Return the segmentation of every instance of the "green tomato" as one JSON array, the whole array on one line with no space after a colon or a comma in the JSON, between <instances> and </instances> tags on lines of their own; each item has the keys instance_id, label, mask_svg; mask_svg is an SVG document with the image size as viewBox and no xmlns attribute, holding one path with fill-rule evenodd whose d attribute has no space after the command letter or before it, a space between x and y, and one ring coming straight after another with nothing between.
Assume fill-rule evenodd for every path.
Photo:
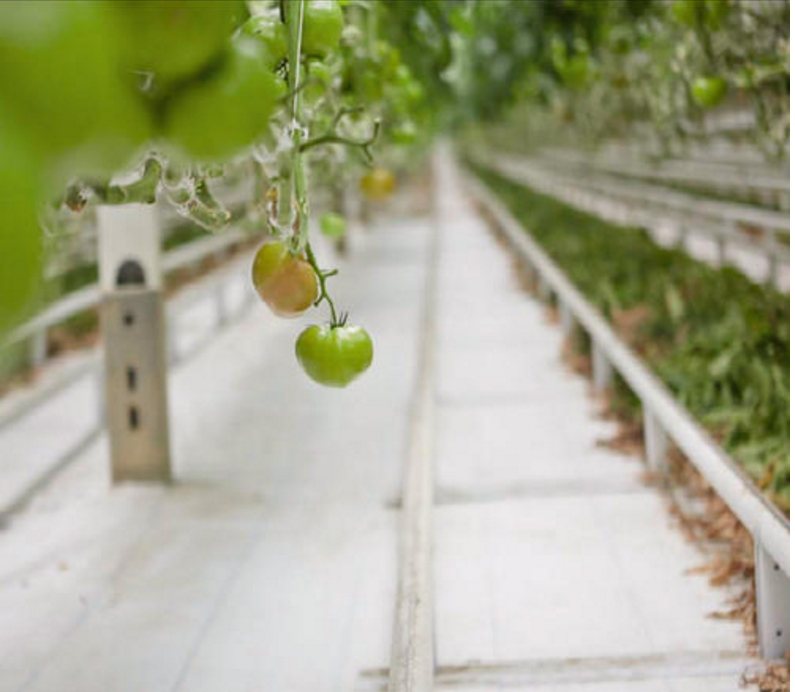
<instances>
[{"instance_id":1,"label":"green tomato","mask_svg":"<svg viewBox=\"0 0 795 692\"><path fill-rule=\"evenodd\" d=\"M338 239L344 236L346 232L346 219L341 215L334 212L328 212L321 217L320 222L320 228L322 233L326 236L332 239Z\"/></svg>"},{"instance_id":2,"label":"green tomato","mask_svg":"<svg viewBox=\"0 0 795 692\"><path fill-rule=\"evenodd\" d=\"M276 15L257 15L249 19L243 27L242 32L259 40L263 44L267 58L267 66L272 69L288 57L288 40L285 26Z\"/></svg>"},{"instance_id":3,"label":"green tomato","mask_svg":"<svg viewBox=\"0 0 795 692\"><path fill-rule=\"evenodd\" d=\"M121 45L124 66L127 70L149 72L155 74L155 88L163 87L173 82L190 77L203 69L222 54L226 44L235 29L248 15L244 0L103 0L106 6L114 16L121 29Z\"/></svg>"},{"instance_id":4,"label":"green tomato","mask_svg":"<svg viewBox=\"0 0 795 692\"><path fill-rule=\"evenodd\" d=\"M691 83L691 95L698 105L704 108L711 108L718 105L722 101L726 94L727 90L727 84L725 79L720 77L699 76Z\"/></svg>"},{"instance_id":5,"label":"green tomato","mask_svg":"<svg viewBox=\"0 0 795 692\"><path fill-rule=\"evenodd\" d=\"M398 68L401 64L400 52L386 41L377 41L375 48L378 59L381 75L386 80L390 80L394 78Z\"/></svg>"},{"instance_id":6,"label":"green tomato","mask_svg":"<svg viewBox=\"0 0 795 692\"><path fill-rule=\"evenodd\" d=\"M332 78L332 73L330 67L324 63L318 60L313 59L308 62L307 73L308 78L303 91L305 102L311 105L315 104L327 94Z\"/></svg>"},{"instance_id":7,"label":"green tomato","mask_svg":"<svg viewBox=\"0 0 795 692\"><path fill-rule=\"evenodd\" d=\"M165 124L165 135L187 154L202 161L222 161L230 158L252 144L268 130L270 118L280 98L284 95L287 86L266 65L268 60L261 45L251 37L241 36L231 43L225 60L221 68L206 79L180 91L168 105Z\"/></svg>"},{"instance_id":8,"label":"green tomato","mask_svg":"<svg viewBox=\"0 0 795 692\"><path fill-rule=\"evenodd\" d=\"M314 325L305 329L299 336L296 342L296 356L303 369L311 379L320 384L332 387L345 387L369 368L373 359L373 344L371 338L363 328L358 326L344 326Z\"/></svg>"},{"instance_id":9,"label":"green tomato","mask_svg":"<svg viewBox=\"0 0 795 692\"><path fill-rule=\"evenodd\" d=\"M333 77L332 69L328 64L320 60L313 59L308 62L308 73L309 77L314 79L327 86L331 84Z\"/></svg>"},{"instance_id":10,"label":"green tomato","mask_svg":"<svg viewBox=\"0 0 795 692\"><path fill-rule=\"evenodd\" d=\"M343 12L337 0L308 0L305 5L301 46L302 51L305 55L316 56L324 56L338 48L344 24L344 17Z\"/></svg>"},{"instance_id":11,"label":"green tomato","mask_svg":"<svg viewBox=\"0 0 795 692\"><path fill-rule=\"evenodd\" d=\"M413 144L417 139L418 134L416 128L412 122L408 121L392 129L390 133L392 139L396 144L403 145Z\"/></svg>"},{"instance_id":12,"label":"green tomato","mask_svg":"<svg viewBox=\"0 0 795 692\"><path fill-rule=\"evenodd\" d=\"M4 116L0 128L0 197L3 211L2 224L0 228L0 334L18 322L23 316L40 283L42 255L42 237L38 217L41 182L41 172L38 159L26 140L24 133Z\"/></svg>"},{"instance_id":13,"label":"green tomato","mask_svg":"<svg viewBox=\"0 0 795 692\"><path fill-rule=\"evenodd\" d=\"M317 300L318 288L315 273L311 266L304 258L292 255L285 243L279 242L265 243L257 252L252 267L252 281L259 295L275 314L282 317L294 317L306 311Z\"/></svg>"},{"instance_id":14,"label":"green tomato","mask_svg":"<svg viewBox=\"0 0 795 692\"><path fill-rule=\"evenodd\" d=\"M93 2L64 2L60 0L28 2L5 0L0 5L0 85L4 107L29 134L29 139L49 164L52 186L59 186L75 175L106 176L130 164L133 156L150 134L149 117L142 102L119 74L116 25L108 19L105 5Z\"/></svg>"}]
</instances>

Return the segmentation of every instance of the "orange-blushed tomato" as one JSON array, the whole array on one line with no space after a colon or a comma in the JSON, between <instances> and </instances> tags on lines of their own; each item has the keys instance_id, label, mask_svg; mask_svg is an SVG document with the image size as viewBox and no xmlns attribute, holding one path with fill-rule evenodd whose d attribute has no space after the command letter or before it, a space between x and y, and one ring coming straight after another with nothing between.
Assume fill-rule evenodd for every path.
<instances>
[{"instance_id":1,"label":"orange-blushed tomato","mask_svg":"<svg viewBox=\"0 0 795 692\"><path fill-rule=\"evenodd\" d=\"M265 243L257 252L252 267L252 281L259 295L274 313L282 317L294 317L306 311L316 301L318 294L317 280L311 265L302 257L293 255L284 242Z\"/></svg>"}]
</instances>

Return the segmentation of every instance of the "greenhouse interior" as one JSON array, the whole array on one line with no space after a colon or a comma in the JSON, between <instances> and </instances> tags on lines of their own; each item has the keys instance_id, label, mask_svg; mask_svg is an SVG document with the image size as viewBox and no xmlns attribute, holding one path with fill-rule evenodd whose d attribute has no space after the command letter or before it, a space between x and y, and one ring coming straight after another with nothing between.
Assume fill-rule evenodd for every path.
<instances>
[{"instance_id":1,"label":"greenhouse interior","mask_svg":"<svg viewBox=\"0 0 795 692\"><path fill-rule=\"evenodd\" d=\"M790 690L790 177L790 12L788 0L1 0L0 5L0 452L0 692L782 692Z\"/></svg>"}]
</instances>

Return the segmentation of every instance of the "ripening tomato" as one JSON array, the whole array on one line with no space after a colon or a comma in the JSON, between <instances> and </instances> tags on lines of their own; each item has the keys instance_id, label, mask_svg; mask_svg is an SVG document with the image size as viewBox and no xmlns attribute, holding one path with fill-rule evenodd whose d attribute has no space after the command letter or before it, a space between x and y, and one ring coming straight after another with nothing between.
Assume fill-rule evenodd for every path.
<instances>
[{"instance_id":1,"label":"ripening tomato","mask_svg":"<svg viewBox=\"0 0 795 692\"><path fill-rule=\"evenodd\" d=\"M268 58L263 47L253 38L243 35L231 42L226 58L221 68L206 79L188 87L179 93L169 103L166 115L165 132L167 137L187 154L202 161L222 161L230 158L252 144L268 130L270 118L280 98L284 95L287 86L267 66Z\"/></svg>"},{"instance_id":2,"label":"ripening tomato","mask_svg":"<svg viewBox=\"0 0 795 692\"><path fill-rule=\"evenodd\" d=\"M342 326L314 325L305 329L299 336L296 342L296 355L299 362L309 377L317 383L331 387L345 387L369 368L373 359L373 343L367 332L360 326Z\"/></svg>"},{"instance_id":3,"label":"ripening tomato","mask_svg":"<svg viewBox=\"0 0 795 692\"><path fill-rule=\"evenodd\" d=\"M41 168L35 153L26 141L24 133L7 116L3 116L0 123L0 204L2 208L2 219L0 223L0 335L22 318L26 307L34 296L41 277L42 247L42 236L38 219L41 182Z\"/></svg>"},{"instance_id":4,"label":"ripening tomato","mask_svg":"<svg viewBox=\"0 0 795 692\"><path fill-rule=\"evenodd\" d=\"M727 82L721 77L699 76L691 83L691 94L694 100L703 108L710 108L719 104L725 96L727 91Z\"/></svg>"},{"instance_id":5,"label":"ripening tomato","mask_svg":"<svg viewBox=\"0 0 795 692\"><path fill-rule=\"evenodd\" d=\"M344 17L343 12L337 0L309 0L305 4L301 50L305 55L314 56L324 56L333 51L338 47L344 25Z\"/></svg>"},{"instance_id":6,"label":"ripening tomato","mask_svg":"<svg viewBox=\"0 0 795 692\"><path fill-rule=\"evenodd\" d=\"M252 278L254 286L262 299L271 309L276 314L283 317L291 317L299 315L312 306L318 295L318 288L315 273L311 266L304 258L292 255L286 244L281 242L273 242L262 245L255 256L252 268Z\"/></svg>"},{"instance_id":7,"label":"ripening tomato","mask_svg":"<svg viewBox=\"0 0 795 692\"><path fill-rule=\"evenodd\" d=\"M374 168L362 177L360 181L360 188L366 197L374 201L382 201L389 197L394 191L396 184L393 174L388 170L384 168Z\"/></svg>"},{"instance_id":8,"label":"ripening tomato","mask_svg":"<svg viewBox=\"0 0 795 692\"><path fill-rule=\"evenodd\" d=\"M150 134L149 116L144 105L120 74L116 27L108 18L103 4L92 2L64 2L60 0L39 0L32 2L5 0L0 3L0 85L3 107L29 135L29 139L48 164L53 187L58 187L75 175L106 176L131 163L131 159Z\"/></svg>"},{"instance_id":9,"label":"ripening tomato","mask_svg":"<svg viewBox=\"0 0 795 692\"><path fill-rule=\"evenodd\" d=\"M320 224L321 232L326 236L332 239L338 239L344 236L346 232L346 219L341 215L334 212L328 212L321 217Z\"/></svg>"},{"instance_id":10,"label":"ripening tomato","mask_svg":"<svg viewBox=\"0 0 795 692\"><path fill-rule=\"evenodd\" d=\"M188 1L164 0L105 0L105 4L120 27L123 67L128 70L153 73L156 90L163 88L173 82L190 77L200 71L222 54L227 42L236 28L248 15L244 0L194 0Z\"/></svg>"}]
</instances>

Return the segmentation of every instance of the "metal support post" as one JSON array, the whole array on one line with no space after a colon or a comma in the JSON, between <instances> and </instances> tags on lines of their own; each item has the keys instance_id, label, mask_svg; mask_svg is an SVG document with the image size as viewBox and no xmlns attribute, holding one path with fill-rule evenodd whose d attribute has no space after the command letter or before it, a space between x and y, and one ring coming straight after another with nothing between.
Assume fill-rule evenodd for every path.
<instances>
[{"instance_id":1,"label":"metal support post","mask_svg":"<svg viewBox=\"0 0 795 692\"><path fill-rule=\"evenodd\" d=\"M758 540L755 540L755 572L757 624L760 654L764 660L782 659L789 649L790 641L789 616L789 578L780 565L776 564Z\"/></svg>"},{"instance_id":2,"label":"metal support post","mask_svg":"<svg viewBox=\"0 0 795 692\"><path fill-rule=\"evenodd\" d=\"M613 378L613 367L602 350L596 343L592 343L591 348L593 379L594 386L597 392L605 392L611 387Z\"/></svg>"},{"instance_id":3,"label":"metal support post","mask_svg":"<svg viewBox=\"0 0 795 692\"><path fill-rule=\"evenodd\" d=\"M564 333L564 338L569 338L574 331L575 323L573 315L569 307L564 303L559 300L559 305L560 323Z\"/></svg>"},{"instance_id":4,"label":"metal support post","mask_svg":"<svg viewBox=\"0 0 795 692\"><path fill-rule=\"evenodd\" d=\"M114 482L126 480L169 481L171 477L167 395L167 368L164 307L161 288L160 237L153 205L130 204L116 207L99 207L98 213L100 284L103 293L102 308L102 329L105 359L105 406L111 454L112 477Z\"/></svg>"},{"instance_id":5,"label":"metal support post","mask_svg":"<svg viewBox=\"0 0 795 692\"><path fill-rule=\"evenodd\" d=\"M540 298L544 301L549 301L552 296L552 291L550 286L548 282L544 277L539 274L538 279L538 289Z\"/></svg>"},{"instance_id":6,"label":"metal support post","mask_svg":"<svg viewBox=\"0 0 795 692\"><path fill-rule=\"evenodd\" d=\"M660 471L665 469L667 465L668 438L664 430L661 426L648 405L644 403L643 408L643 426L645 457L648 465L652 470Z\"/></svg>"},{"instance_id":7,"label":"metal support post","mask_svg":"<svg viewBox=\"0 0 795 692\"><path fill-rule=\"evenodd\" d=\"M36 331L32 338L31 345L31 363L34 368L40 367L47 360L47 338L48 336L46 327Z\"/></svg>"},{"instance_id":8,"label":"metal support post","mask_svg":"<svg viewBox=\"0 0 795 692\"><path fill-rule=\"evenodd\" d=\"M722 235L717 235L716 238L717 252L717 256L716 261L719 268L726 265L726 238Z\"/></svg>"}]
</instances>

